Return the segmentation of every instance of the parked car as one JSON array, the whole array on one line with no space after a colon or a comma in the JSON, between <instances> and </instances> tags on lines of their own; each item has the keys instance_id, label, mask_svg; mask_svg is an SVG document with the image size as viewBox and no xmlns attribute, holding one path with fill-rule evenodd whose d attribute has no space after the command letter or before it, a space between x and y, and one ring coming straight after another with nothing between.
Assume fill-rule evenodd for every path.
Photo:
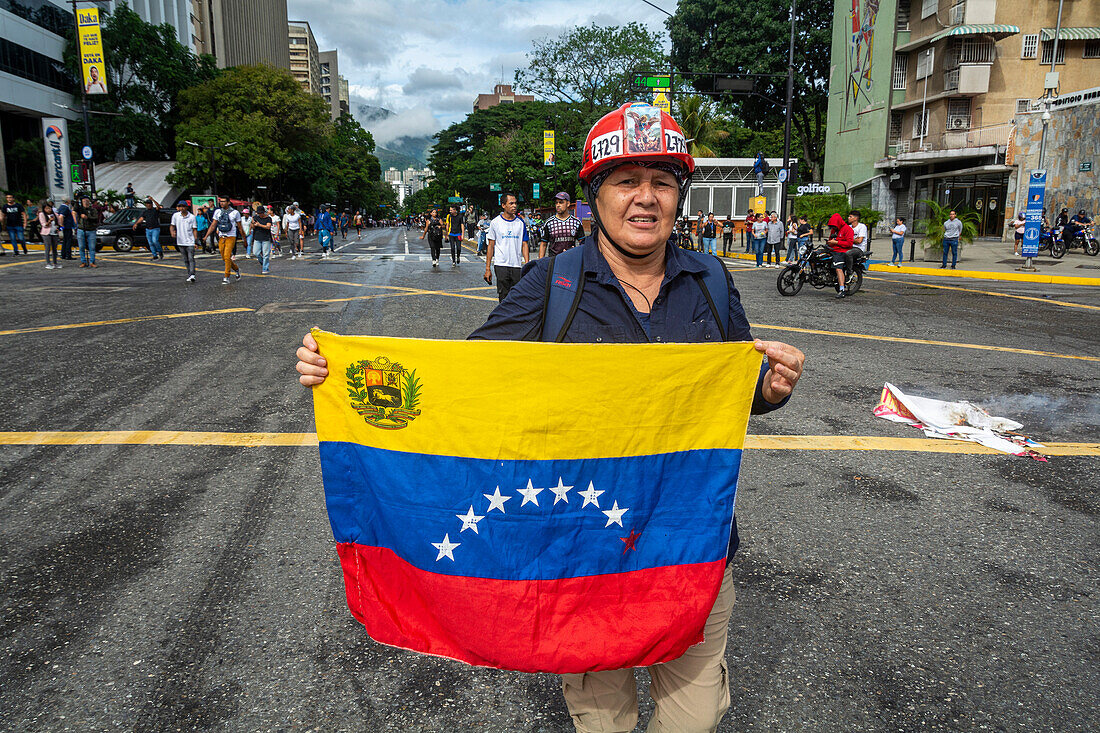
<instances>
[{"instance_id":1,"label":"parked car","mask_svg":"<svg viewBox=\"0 0 1100 733\"><path fill-rule=\"evenodd\" d=\"M136 247L148 248L143 228L133 229L134 222L145 213L145 207L128 207L120 210L104 221L96 231L97 238L96 247L98 251L110 245L117 252L130 252ZM159 213L161 225L160 243L162 247L175 246L169 234L169 227L174 209L160 208Z\"/></svg>"}]
</instances>

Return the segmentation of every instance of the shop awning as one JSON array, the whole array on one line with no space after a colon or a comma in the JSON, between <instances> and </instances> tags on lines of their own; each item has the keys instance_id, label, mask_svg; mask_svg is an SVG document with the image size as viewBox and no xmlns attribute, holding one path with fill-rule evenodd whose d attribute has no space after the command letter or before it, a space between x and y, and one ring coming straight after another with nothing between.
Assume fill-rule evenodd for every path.
<instances>
[{"instance_id":1,"label":"shop awning","mask_svg":"<svg viewBox=\"0 0 1100 733\"><path fill-rule=\"evenodd\" d=\"M1074 41L1100 39L1100 27L1064 27L1060 29L1058 36L1060 41ZM1055 34L1055 28L1042 28L1040 34L1042 41L1049 41L1053 39Z\"/></svg>"},{"instance_id":2,"label":"shop awning","mask_svg":"<svg viewBox=\"0 0 1100 733\"><path fill-rule=\"evenodd\" d=\"M977 24L973 25L962 25L947 29L936 35L930 41L935 42L950 37L962 36L985 35L993 36L996 41L1012 35L1018 34L1020 30L1017 26L1001 24Z\"/></svg>"}]
</instances>

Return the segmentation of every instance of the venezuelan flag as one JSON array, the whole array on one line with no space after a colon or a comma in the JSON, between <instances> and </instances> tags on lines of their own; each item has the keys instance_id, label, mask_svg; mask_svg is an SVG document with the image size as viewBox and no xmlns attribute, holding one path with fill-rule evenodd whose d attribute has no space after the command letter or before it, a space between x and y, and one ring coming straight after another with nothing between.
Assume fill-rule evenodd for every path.
<instances>
[{"instance_id":1,"label":"venezuelan flag","mask_svg":"<svg viewBox=\"0 0 1100 733\"><path fill-rule=\"evenodd\" d=\"M313 394L326 500L352 612L377 642L479 665L512 670L569 673L649 665L674 659L699 640L725 571L741 452L762 357L747 343L689 344L565 344L489 341L444 341L344 336L313 331L331 375Z\"/></svg>"}]
</instances>

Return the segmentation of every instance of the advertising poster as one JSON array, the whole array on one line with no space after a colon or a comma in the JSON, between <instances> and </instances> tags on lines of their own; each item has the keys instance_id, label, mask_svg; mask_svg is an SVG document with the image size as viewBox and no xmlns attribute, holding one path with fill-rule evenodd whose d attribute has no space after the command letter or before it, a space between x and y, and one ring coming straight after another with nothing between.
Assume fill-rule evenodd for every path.
<instances>
[{"instance_id":1,"label":"advertising poster","mask_svg":"<svg viewBox=\"0 0 1100 733\"><path fill-rule=\"evenodd\" d=\"M551 166L555 165L555 131L551 130L544 130L544 166Z\"/></svg>"},{"instance_id":2,"label":"advertising poster","mask_svg":"<svg viewBox=\"0 0 1100 733\"><path fill-rule=\"evenodd\" d=\"M79 49L83 78L84 90L86 94L107 94L106 76L99 20L99 8L78 8L77 15L79 42Z\"/></svg>"},{"instance_id":3,"label":"advertising poster","mask_svg":"<svg viewBox=\"0 0 1100 733\"><path fill-rule=\"evenodd\" d=\"M1034 170L1030 172L1025 217L1024 235L1021 252L1025 258L1034 258L1038 256L1038 250L1042 221L1042 210L1044 205L1046 176L1046 170Z\"/></svg>"},{"instance_id":4,"label":"advertising poster","mask_svg":"<svg viewBox=\"0 0 1100 733\"><path fill-rule=\"evenodd\" d=\"M46 164L47 197L58 204L63 200L72 196L69 145L66 120L62 118L42 118L44 148Z\"/></svg>"}]
</instances>

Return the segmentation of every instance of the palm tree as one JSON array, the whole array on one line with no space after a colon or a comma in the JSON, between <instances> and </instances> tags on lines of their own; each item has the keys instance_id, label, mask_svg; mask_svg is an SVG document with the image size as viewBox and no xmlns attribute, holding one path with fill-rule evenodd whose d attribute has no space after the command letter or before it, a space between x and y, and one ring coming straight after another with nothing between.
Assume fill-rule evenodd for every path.
<instances>
[{"instance_id":1,"label":"palm tree","mask_svg":"<svg viewBox=\"0 0 1100 733\"><path fill-rule=\"evenodd\" d=\"M677 119L687 141L689 153L694 157L718 157L711 146L729 137L729 132L718 128L717 106L705 97L697 95L676 98Z\"/></svg>"},{"instance_id":2,"label":"palm tree","mask_svg":"<svg viewBox=\"0 0 1100 733\"><path fill-rule=\"evenodd\" d=\"M914 232L924 229L925 234L924 239L928 244L929 249L942 252L943 246L944 223L948 218L952 207L941 205L930 199L925 199L917 202L928 206L928 215L924 218L914 222ZM957 218L963 223L963 229L960 238L960 243L971 244L978 235L978 223L980 219L978 212L957 210Z\"/></svg>"}]
</instances>

